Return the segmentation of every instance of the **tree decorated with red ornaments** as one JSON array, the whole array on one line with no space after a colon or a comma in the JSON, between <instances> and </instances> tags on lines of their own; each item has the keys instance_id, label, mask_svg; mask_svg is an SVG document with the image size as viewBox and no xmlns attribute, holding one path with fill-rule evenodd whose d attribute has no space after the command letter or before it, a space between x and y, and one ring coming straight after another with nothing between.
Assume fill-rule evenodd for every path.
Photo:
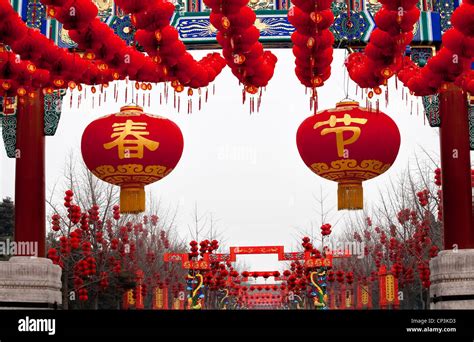
<instances>
[{"instance_id":1,"label":"tree decorated with red ornaments","mask_svg":"<svg viewBox=\"0 0 474 342\"><path fill-rule=\"evenodd\" d=\"M363 249L363 256L359 258L351 258L338 260L340 267L352 270L356 281L373 283L378 281L377 273L383 265L395 277L398 283L400 302L401 308L427 308L428 292L431 285L429 263L442 247L442 234L443 226L442 217L440 168L420 167L414 172L408 172L390 185L390 189L381 193L381 204L373 209L373 216L366 212L358 218L347 222L348 231L342 240L356 241Z\"/></svg>"},{"instance_id":2,"label":"tree decorated with red ornaments","mask_svg":"<svg viewBox=\"0 0 474 342\"><path fill-rule=\"evenodd\" d=\"M109 211L94 203L90 208L84 208L78 205L72 190L66 190L62 209L56 208L55 213L51 215L51 231L49 235L49 247L47 256L63 270L63 302L65 308L120 308L123 294L126 290L135 289L137 272L142 270L144 277L141 286L142 295L146 302L151 300L151 289L164 284L176 289L181 280L183 271L176 266L163 264L162 257L164 253L183 248L170 238L170 227L156 215L122 216L118 205L113 205Z\"/></svg>"}]
</instances>

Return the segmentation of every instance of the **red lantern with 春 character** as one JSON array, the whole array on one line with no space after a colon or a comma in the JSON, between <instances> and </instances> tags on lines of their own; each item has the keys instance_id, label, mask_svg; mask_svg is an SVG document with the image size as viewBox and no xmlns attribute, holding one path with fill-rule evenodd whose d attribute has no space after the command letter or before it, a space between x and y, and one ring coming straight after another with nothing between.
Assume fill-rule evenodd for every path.
<instances>
[{"instance_id":1,"label":"red lantern with \u6625 character","mask_svg":"<svg viewBox=\"0 0 474 342\"><path fill-rule=\"evenodd\" d=\"M163 117L144 113L141 107L133 105L121 108L119 113L108 115L100 118L89 124L83 133L81 147L84 162L94 175L107 182L121 187L120 198L120 207L122 213L137 213L145 210L145 197L144 186L159 180L166 176L174 169L181 157L183 148L183 136L178 126L170 120Z\"/></svg>"},{"instance_id":2,"label":"red lantern with \u6625 character","mask_svg":"<svg viewBox=\"0 0 474 342\"><path fill-rule=\"evenodd\" d=\"M338 182L338 209L349 209L354 210L363 208L363 193L362 182L375 177L387 171L396 159L400 144L400 133L394 121L387 115L379 111L359 107L359 103L354 101L345 101L337 104L336 108L322 111L306 119L300 126L297 133L297 144L300 155L307 166L315 173L324 178Z\"/></svg>"}]
</instances>

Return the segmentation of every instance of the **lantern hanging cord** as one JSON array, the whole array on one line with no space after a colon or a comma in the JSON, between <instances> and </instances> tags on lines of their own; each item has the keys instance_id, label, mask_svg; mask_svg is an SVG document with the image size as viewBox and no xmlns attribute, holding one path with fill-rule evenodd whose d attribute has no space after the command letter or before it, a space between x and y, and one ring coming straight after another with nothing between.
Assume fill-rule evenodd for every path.
<instances>
[{"instance_id":1,"label":"lantern hanging cord","mask_svg":"<svg viewBox=\"0 0 474 342\"><path fill-rule=\"evenodd\" d=\"M349 100L353 101L354 100L350 98L348 94L349 94L349 90L350 78L348 75L348 73L347 69L344 64L343 68L344 70L344 90L345 96L343 100ZM344 62L348 57L348 51L346 48L345 51Z\"/></svg>"},{"instance_id":2,"label":"lantern hanging cord","mask_svg":"<svg viewBox=\"0 0 474 342\"><path fill-rule=\"evenodd\" d=\"M138 105L135 102L135 88L136 80L134 85L133 83L132 85L132 82L130 82L131 86L131 103L129 104Z\"/></svg>"}]
</instances>

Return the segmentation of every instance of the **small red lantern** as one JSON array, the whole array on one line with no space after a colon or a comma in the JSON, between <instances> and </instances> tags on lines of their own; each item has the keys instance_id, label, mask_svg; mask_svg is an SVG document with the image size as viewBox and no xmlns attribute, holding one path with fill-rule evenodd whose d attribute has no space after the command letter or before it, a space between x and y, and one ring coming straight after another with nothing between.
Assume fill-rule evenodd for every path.
<instances>
[{"instance_id":1,"label":"small red lantern","mask_svg":"<svg viewBox=\"0 0 474 342\"><path fill-rule=\"evenodd\" d=\"M170 120L162 117L144 113L142 107L132 105L122 107L119 113L108 115L95 120L86 127L82 137L81 148L84 162L94 175L107 182L121 187L120 200L120 210L124 213L138 213L145 211L145 195L144 186L159 180L166 176L174 169L181 157L184 143L182 134L178 126Z\"/></svg>"},{"instance_id":2,"label":"small red lantern","mask_svg":"<svg viewBox=\"0 0 474 342\"><path fill-rule=\"evenodd\" d=\"M400 133L394 121L387 115L377 110L370 110L360 107L358 102L351 101L337 103L336 108L322 111L306 119L300 126L297 133L297 144L300 155L307 166L315 173L324 178L338 182L338 209L363 209L363 193L362 182L378 176L388 170L395 160L400 146Z\"/></svg>"}]
</instances>

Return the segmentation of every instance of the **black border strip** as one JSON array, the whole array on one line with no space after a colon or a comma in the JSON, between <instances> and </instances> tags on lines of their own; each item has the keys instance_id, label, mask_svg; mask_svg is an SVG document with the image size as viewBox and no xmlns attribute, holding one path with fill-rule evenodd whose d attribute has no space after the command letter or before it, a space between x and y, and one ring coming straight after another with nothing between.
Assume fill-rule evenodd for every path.
<instances>
[{"instance_id":1,"label":"black border strip","mask_svg":"<svg viewBox=\"0 0 474 342\"><path fill-rule=\"evenodd\" d=\"M1 342L17 341L19 337L23 338L34 338L37 342L40 335L61 341L77 340L79 336L86 337L131 337L133 342L139 337L156 337L171 336L175 340L176 336L190 336L194 341L198 337L243 336L246 340L251 336L260 336L267 340L269 336L289 336L288 342L298 342L296 336L327 336L332 338L336 336L356 337L365 336L407 336L419 342L425 338L432 342L439 340L445 341L473 341L474 331L472 320L474 310L297 310L282 310L278 311L246 310L235 311L197 310L136 310L132 311L116 310L23 310L0 310L0 336ZM51 336L46 332L34 331L17 331L21 319L35 320L54 319L55 335ZM433 328L451 328L440 332ZM466 339L457 339L458 336L469 337Z\"/></svg>"},{"instance_id":2,"label":"black border strip","mask_svg":"<svg viewBox=\"0 0 474 342\"><path fill-rule=\"evenodd\" d=\"M29 302L10 302L0 301L0 310L3 308L26 308L53 309L59 309L60 307L57 303L53 303L35 302L37 303Z\"/></svg>"}]
</instances>

